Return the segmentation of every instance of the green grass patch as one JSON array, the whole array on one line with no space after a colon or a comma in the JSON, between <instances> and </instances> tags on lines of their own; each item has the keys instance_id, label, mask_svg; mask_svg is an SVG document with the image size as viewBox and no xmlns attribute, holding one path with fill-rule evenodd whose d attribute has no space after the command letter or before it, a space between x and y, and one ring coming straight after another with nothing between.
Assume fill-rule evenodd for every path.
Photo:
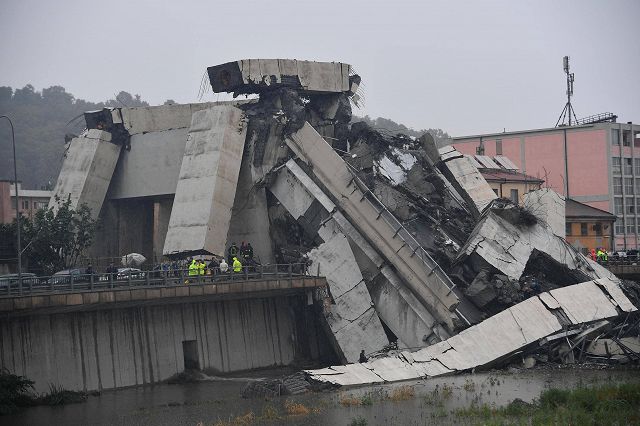
<instances>
[{"instance_id":1,"label":"green grass patch","mask_svg":"<svg viewBox=\"0 0 640 426\"><path fill-rule=\"evenodd\" d=\"M538 425L561 424L586 425L617 425L640 424L640 384L622 384L596 387L583 387L571 390L551 389L542 392L538 400L531 404L517 399L506 406L498 408L484 404L480 405L473 405L469 408L455 411L455 415L465 418L473 423L484 424L519 424Z\"/></svg>"}]
</instances>

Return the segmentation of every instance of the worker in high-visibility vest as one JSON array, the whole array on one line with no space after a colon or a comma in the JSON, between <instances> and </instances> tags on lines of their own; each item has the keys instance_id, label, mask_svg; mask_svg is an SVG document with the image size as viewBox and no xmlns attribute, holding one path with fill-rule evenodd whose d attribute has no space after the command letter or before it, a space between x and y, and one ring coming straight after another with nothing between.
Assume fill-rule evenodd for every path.
<instances>
[{"instance_id":1,"label":"worker in high-visibility vest","mask_svg":"<svg viewBox=\"0 0 640 426\"><path fill-rule=\"evenodd\" d=\"M242 265L240 261L239 261L237 257L234 257L233 260L233 265L232 263L234 273L238 273L242 271Z\"/></svg>"},{"instance_id":2,"label":"worker in high-visibility vest","mask_svg":"<svg viewBox=\"0 0 640 426\"><path fill-rule=\"evenodd\" d=\"M198 273L198 265L196 260L192 258L192 262L189 264L188 269L188 274L189 278L194 277L194 280ZM185 284L189 284L189 279L187 279L186 281L185 279Z\"/></svg>"},{"instance_id":3,"label":"worker in high-visibility vest","mask_svg":"<svg viewBox=\"0 0 640 426\"><path fill-rule=\"evenodd\" d=\"M205 275L205 271L206 265L204 261L203 260L199 260L201 261L198 261L198 271L199 275Z\"/></svg>"}]
</instances>

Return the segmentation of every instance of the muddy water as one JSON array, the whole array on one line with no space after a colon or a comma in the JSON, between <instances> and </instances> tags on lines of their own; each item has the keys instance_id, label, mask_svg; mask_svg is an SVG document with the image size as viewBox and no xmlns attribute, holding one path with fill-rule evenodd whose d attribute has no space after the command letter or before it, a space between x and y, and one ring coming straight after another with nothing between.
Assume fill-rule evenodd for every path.
<instances>
[{"instance_id":1,"label":"muddy water","mask_svg":"<svg viewBox=\"0 0 640 426\"><path fill-rule=\"evenodd\" d=\"M550 388L568 388L611 383L640 382L640 370L542 370L536 369L463 375L385 385L371 386L315 393L286 398L245 400L238 396L246 382L242 380L226 380L174 385L156 385L106 392L99 396L90 397L86 403L55 407L38 407L30 408L17 415L0 418L2 425L197 425L200 421L204 425L211 425L221 420L228 421L252 412L257 418L250 424L333 425L348 425L355 419L364 419L368 425L411 425L460 423L463 419L456 417L453 411L478 403L504 405L516 398L530 402L544 390ZM285 406L292 403L300 404L310 410L309 414L289 415Z\"/></svg>"}]
</instances>

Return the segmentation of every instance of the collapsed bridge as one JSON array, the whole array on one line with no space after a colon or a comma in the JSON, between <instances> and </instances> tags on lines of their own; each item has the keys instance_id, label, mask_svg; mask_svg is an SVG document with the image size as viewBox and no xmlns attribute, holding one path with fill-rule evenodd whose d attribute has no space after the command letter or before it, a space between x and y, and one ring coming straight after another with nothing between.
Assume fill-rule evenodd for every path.
<instances>
[{"instance_id":1,"label":"collapsed bridge","mask_svg":"<svg viewBox=\"0 0 640 426\"><path fill-rule=\"evenodd\" d=\"M328 295L317 302L319 318L340 363L357 363L361 350L368 354L382 351L392 343L404 350L442 345L462 332L534 295L527 283L535 279L544 291L601 279L618 286L617 278L567 245L558 230L564 228L564 198L546 189L527 196L529 209L498 199L470 160L451 147L439 148L428 133L418 140L404 135L389 135L352 120L352 105L358 106L360 78L348 64L276 59L248 59L210 67L208 73L213 91L259 95L254 100L138 108L111 108L85 114L87 131L71 141L54 193L60 199L71 199L74 207L85 203L104 225L91 254L95 256L115 256L125 252L138 252L153 260L201 254L222 257L231 241L250 241L261 263L305 262L314 273L326 277Z\"/></svg>"}]
</instances>

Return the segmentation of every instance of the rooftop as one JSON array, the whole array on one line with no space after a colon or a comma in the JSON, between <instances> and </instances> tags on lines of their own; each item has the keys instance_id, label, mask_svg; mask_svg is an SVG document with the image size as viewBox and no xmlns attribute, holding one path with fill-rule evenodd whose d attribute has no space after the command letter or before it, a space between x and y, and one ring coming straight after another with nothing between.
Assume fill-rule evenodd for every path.
<instances>
[{"instance_id":1,"label":"rooftop","mask_svg":"<svg viewBox=\"0 0 640 426\"><path fill-rule=\"evenodd\" d=\"M565 213L567 218L571 217L574 218L592 218L604 220L615 221L616 217L615 215L603 210L592 207L588 205L569 198L567 198L565 202Z\"/></svg>"},{"instance_id":2,"label":"rooftop","mask_svg":"<svg viewBox=\"0 0 640 426\"><path fill-rule=\"evenodd\" d=\"M500 181L519 182L540 183L540 184L544 183L544 180L536 177L530 176L520 172L516 171L503 170L491 169L478 169L484 178L488 181Z\"/></svg>"}]
</instances>

